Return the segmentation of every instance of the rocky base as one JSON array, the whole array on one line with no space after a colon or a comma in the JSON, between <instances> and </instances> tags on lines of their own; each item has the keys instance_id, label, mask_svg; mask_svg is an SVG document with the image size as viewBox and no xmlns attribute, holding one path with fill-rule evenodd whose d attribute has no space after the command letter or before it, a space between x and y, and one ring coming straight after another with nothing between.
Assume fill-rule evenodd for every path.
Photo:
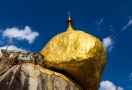
<instances>
[{"instance_id":1,"label":"rocky base","mask_svg":"<svg viewBox=\"0 0 132 90\"><path fill-rule=\"evenodd\" d=\"M9 69L10 68L7 68L8 65L7 64L3 63L4 65L2 66L6 68L7 69L3 71L8 71L5 73L3 72L4 74L0 76L0 90L83 90L80 86L73 81L67 77L59 73L51 71L42 67L38 65L36 65L29 63L24 63L20 65L16 65ZM4 68L0 68L1 71ZM1 61L1 63L3 62L5 61Z\"/></svg>"}]
</instances>

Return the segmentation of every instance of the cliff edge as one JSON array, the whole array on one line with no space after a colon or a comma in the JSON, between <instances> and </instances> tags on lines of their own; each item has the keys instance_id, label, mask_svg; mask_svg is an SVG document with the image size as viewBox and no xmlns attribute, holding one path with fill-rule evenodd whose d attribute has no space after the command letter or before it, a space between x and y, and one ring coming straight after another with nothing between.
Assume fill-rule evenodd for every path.
<instances>
[{"instance_id":1,"label":"cliff edge","mask_svg":"<svg viewBox=\"0 0 132 90\"><path fill-rule=\"evenodd\" d=\"M35 65L31 63L25 63L18 65L14 65L12 68L10 64L8 66L8 62L5 60L0 60L0 78L0 90L82 90L82 88L77 84L69 78L68 77L56 72L49 70L38 65Z\"/></svg>"}]
</instances>

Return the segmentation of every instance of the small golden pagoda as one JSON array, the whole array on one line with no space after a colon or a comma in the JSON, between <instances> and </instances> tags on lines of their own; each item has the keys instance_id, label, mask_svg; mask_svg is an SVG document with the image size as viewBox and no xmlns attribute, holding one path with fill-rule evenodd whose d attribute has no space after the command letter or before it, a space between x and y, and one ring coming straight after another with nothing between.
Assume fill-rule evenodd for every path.
<instances>
[{"instance_id":1,"label":"small golden pagoda","mask_svg":"<svg viewBox=\"0 0 132 90\"><path fill-rule=\"evenodd\" d=\"M104 48L100 40L93 36L89 34L79 30L75 30L72 28L73 22L70 17L70 12L69 15L67 22L67 27L68 27L66 31L59 34L53 37L44 47L41 51L40 53L44 55L45 57L44 62L45 67L49 68L50 69L58 70L60 73L62 72L67 74L68 75L80 85L85 90L97 90L105 65L106 61L106 53Z\"/></svg>"}]
</instances>

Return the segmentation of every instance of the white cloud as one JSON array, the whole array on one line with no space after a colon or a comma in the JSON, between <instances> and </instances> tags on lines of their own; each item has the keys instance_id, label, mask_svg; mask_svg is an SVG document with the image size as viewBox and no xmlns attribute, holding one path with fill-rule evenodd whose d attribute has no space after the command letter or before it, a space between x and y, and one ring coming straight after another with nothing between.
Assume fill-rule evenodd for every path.
<instances>
[{"instance_id":1,"label":"white cloud","mask_svg":"<svg viewBox=\"0 0 132 90\"><path fill-rule=\"evenodd\" d=\"M124 90L124 88L120 87L116 87L113 83L107 80L106 81L102 81L100 84L100 86L99 90Z\"/></svg>"},{"instance_id":2,"label":"white cloud","mask_svg":"<svg viewBox=\"0 0 132 90\"><path fill-rule=\"evenodd\" d=\"M8 28L4 31L2 32L3 36L3 37L14 38L20 40L24 40L25 39L26 41L27 39L30 44L33 43L36 37L40 35L39 34L38 32L33 32L29 26L27 26L23 29L13 28Z\"/></svg>"},{"instance_id":3,"label":"white cloud","mask_svg":"<svg viewBox=\"0 0 132 90\"><path fill-rule=\"evenodd\" d=\"M126 29L131 25L132 25L132 17L127 24L127 25L122 28L122 31Z\"/></svg>"},{"instance_id":4,"label":"white cloud","mask_svg":"<svg viewBox=\"0 0 132 90\"><path fill-rule=\"evenodd\" d=\"M102 81L100 84L100 89L98 90L116 90L116 87L112 82L108 81Z\"/></svg>"},{"instance_id":5,"label":"white cloud","mask_svg":"<svg viewBox=\"0 0 132 90\"><path fill-rule=\"evenodd\" d=\"M117 90L124 90L124 88L120 87L118 87Z\"/></svg>"},{"instance_id":6,"label":"white cloud","mask_svg":"<svg viewBox=\"0 0 132 90\"><path fill-rule=\"evenodd\" d=\"M102 39L104 40L102 42L107 51L111 51L113 47L113 39L111 37L107 37Z\"/></svg>"}]
</instances>

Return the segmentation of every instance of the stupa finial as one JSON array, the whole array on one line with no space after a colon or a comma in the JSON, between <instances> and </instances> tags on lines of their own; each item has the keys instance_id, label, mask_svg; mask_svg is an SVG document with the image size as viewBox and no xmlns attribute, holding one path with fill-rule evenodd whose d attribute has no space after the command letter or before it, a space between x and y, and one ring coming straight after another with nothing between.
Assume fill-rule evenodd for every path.
<instances>
[{"instance_id":1,"label":"stupa finial","mask_svg":"<svg viewBox=\"0 0 132 90\"><path fill-rule=\"evenodd\" d=\"M73 22L70 17L71 13L70 15L70 11L68 11L68 15L67 26L68 26L67 30L73 30L72 25L73 27Z\"/></svg>"},{"instance_id":2,"label":"stupa finial","mask_svg":"<svg viewBox=\"0 0 132 90\"><path fill-rule=\"evenodd\" d=\"M71 15L69 10L68 13L68 20L71 20L70 15Z\"/></svg>"}]
</instances>

